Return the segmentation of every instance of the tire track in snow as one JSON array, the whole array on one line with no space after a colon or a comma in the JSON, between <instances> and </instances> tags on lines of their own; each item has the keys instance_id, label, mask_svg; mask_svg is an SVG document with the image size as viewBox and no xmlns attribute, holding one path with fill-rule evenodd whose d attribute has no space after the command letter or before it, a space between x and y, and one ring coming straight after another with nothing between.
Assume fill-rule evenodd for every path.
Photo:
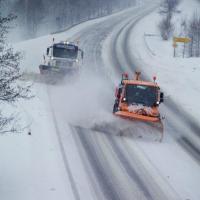
<instances>
[{"instance_id":1,"label":"tire track in snow","mask_svg":"<svg viewBox=\"0 0 200 200\"><path fill-rule=\"evenodd\" d=\"M177 118L181 119L184 123L188 125L188 126L192 131L199 139L200 141L200 125L198 124L197 123L193 117L194 116L191 116L188 112L181 108L180 104L176 103L175 102L174 100L170 98L170 99L167 100L165 104L168 108L169 109L175 114L176 114Z\"/></svg>"},{"instance_id":2,"label":"tire track in snow","mask_svg":"<svg viewBox=\"0 0 200 200\"><path fill-rule=\"evenodd\" d=\"M128 143L126 143L124 137L123 137L118 141L117 142L117 137L112 137L108 135L107 137L112 147L117 154L118 158L123 165L124 168L127 173L131 178L133 182L137 184L139 189L143 192L147 200L161 200L159 199L166 200L170 199L172 200L176 200L180 199L176 193L167 182L167 190L169 192L164 191L166 188L164 189L159 187L160 181L159 182L154 180L152 174L149 174L148 169L144 168L142 163L140 159L140 157L138 157L134 151L130 151ZM162 180L162 185L164 181L163 177L158 177ZM120 146L119 148L119 141L120 143L121 148Z\"/></svg>"},{"instance_id":3,"label":"tire track in snow","mask_svg":"<svg viewBox=\"0 0 200 200\"><path fill-rule=\"evenodd\" d=\"M120 60L119 62L119 57L117 51L118 47L117 46L119 38L122 33L126 28L127 27L134 22L134 24L137 23L139 17L139 20L141 18L147 14L145 13L146 14L142 14L142 16L140 16L141 14L138 16L137 14L133 19L133 16L129 19L127 23L120 28L114 38L114 39L111 44L112 60L113 66L117 66L117 69L116 69L119 74L120 74L125 70L122 67Z\"/></svg>"},{"instance_id":4,"label":"tire track in snow","mask_svg":"<svg viewBox=\"0 0 200 200\"><path fill-rule=\"evenodd\" d=\"M96 181L95 173L94 175L92 172L92 166L87 161L87 155L85 155L84 149L78 136L77 131L75 126L71 125L70 124L70 128L72 131L72 137L73 137L75 144L76 142L77 149L79 153L80 158L82 161L84 168L85 171L87 176L87 179L89 179L89 182L91 190L92 190L96 197L95 199L102 200L104 199L104 196L100 190Z\"/></svg>"},{"instance_id":5,"label":"tire track in snow","mask_svg":"<svg viewBox=\"0 0 200 200\"><path fill-rule=\"evenodd\" d=\"M50 95L49 93L49 89L47 86L47 92L49 97L49 101L51 110L54 123L56 134L58 141L62 157L65 169L70 181L71 188L73 192L74 196L75 199L77 200L81 200L78 190L76 186L75 181L74 179L71 171L69 165L67 158L67 156L65 152L64 143L63 145L61 133L59 129L57 120L54 109L53 108Z\"/></svg>"},{"instance_id":6,"label":"tire track in snow","mask_svg":"<svg viewBox=\"0 0 200 200\"><path fill-rule=\"evenodd\" d=\"M116 35L112 41L111 45L112 61L113 64L116 68L117 66L117 72L121 74L125 69L123 68L123 64L121 63L120 58L121 55L119 55L117 45L119 43L119 39L120 35L121 35L125 32L124 36L123 34L123 39L125 42L123 41L122 46L121 46L123 50L123 56L125 59L129 67L132 66L132 65L129 59L126 58L129 56L125 56L130 54L130 51L127 49L128 45L128 40L130 29L132 30L132 29L138 22L140 20L155 9L155 7L154 7L146 9L142 14L138 15L140 16L137 15L133 18L119 30ZM128 30L125 29L129 28L128 29Z\"/></svg>"},{"instance_id":7,"label":"tire track in snow","mask_svg":"<svg viewBox=\"0 0 200 200\"><path fill-rule=\"evenodd\" d=\"M181 136L181 138L177 140L180 145L196 160L197 160L200 165L200 149L195 145L194 144L191 140L183 136L182 138Z\"/></svg>"},{"instance_id":8,"label":"tire track in snow","mask_svg":"<svg viewBox=\"0 0 200 200\"><path fill-rule=\"evenodd\" d=\"M89 162L90 166L93 171L104 194L106 199L117 199L130 200L134 199L149 200L165 200L169 198L160 188L159 190L159 185L152 177L140 162L139 158L135 157L134 152L130 156L126 145L121 137L113 135L108 135L100 132L96 133L88 129L80 127L73 127L74 131L74 135L76 135L79 141L78 144L82 146L85 152L87 158ZM116 187L114 179L112 177L111 166L105 164L103 159L105 155L109 161L108 157L112 155L112 151L114 153L112 157L116 157L116 162L110 164L119 166L121 171L124 171L124 177L128 176L127 182L130 177L129 185L130 183L133 189L133 193L137 194L133 197L131 194L126 197L122 196L121 191ZM100 150L102 146L103 138L105 138L107 144L112 150L109 156ZM174 198L175 194L173 194L173 198L169 199L179 199L177 196ZM125 182L121 181L117 185L123 184ZM134 190L134 185L139 189ZM109 194L107 194L107 189L109 190ZM91 177L91 173L87 176ZM117 194L117 197L112 194ZM98 141L100 137L100 144ZM118 138L120 140L117 142ZM103 134L103 136L100 135Z\"/></svg>"},{"instance_id":9,"label":"tire track in snow","mask_svg":"<svg viewBox=\"0 0 200 200\"><path fill-rule=\"evenodd\" d=\"M146 187L143 181L141 181L140 174L142 174L140 170L134 167L130 163L131 161L127 159L127 155L123 154L125 151L120 150L118 145L116 145L117 150L111 146L110 137L114 139L120 137L113 135L108 137L102 132L95 132L85 128L81 127L73 126L74 132L75 137L77 137L76 142L78 139L79 146L85 152L86 158L89 161L84 160L84 162L89 162L90 170L92 170L89 175L89 177L94 173L96 179L106 199L111 200L119 199L124 200L160 200L160 198L153 198L158 194L157 188L153 192L157 191L154 197L144 189ZM118 174L115 173L116 167L120 172L121 176L118 177ZM119 151L122 153L122 155L119 160ZM148 179L147 183L148 182L152 183L151 179ZM146 176L142 177L146 179ZM115 196L112 195L115 194Z\"/></svg>"},{"instance_id":10,"label":"tire track in snow","mask_svg":"<svg viewBox=\"0 0 200 200\"><path fill-rule=\"evenodd\" d=\"M96 151L95 150L94 144L90 141L86 135L88 134L83 131L86 131L82 128L78 127L76 127L76 131L82 145L84 149L87 156L89 162L98 180L98 182L102 190L104 195L105 195L106 199L111 200L120 200L119 191L117 191L112 182L110 178L106 169L104 168L107 166L103 166L102 161L100 160L98 155Z\"/></svg>"},{"instance_id":11,"label":"tire track in snow","mask_svg":"<svg viewBox=\"0 0 200 200\"><path fill-rule=\"evenodd\" d=\"M144 182L143 182L138 174L135 170L131 165L129 161L124 154L125 153L121 151L113 137L108 137L108 141L109 140L112 147L118 157L118 158L123 165L124 168L127 173L131 178L138 186L144 194L147 200L152 200L154 199L151 194L149 190L146 186Z\"/></svg>"}]
</instances>

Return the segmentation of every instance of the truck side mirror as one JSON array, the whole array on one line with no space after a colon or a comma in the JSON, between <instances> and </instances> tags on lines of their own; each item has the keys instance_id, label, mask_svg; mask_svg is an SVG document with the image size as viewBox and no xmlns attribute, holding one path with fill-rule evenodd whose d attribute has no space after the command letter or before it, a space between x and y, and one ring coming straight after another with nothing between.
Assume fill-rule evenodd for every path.
<instances>
[{"instance_id":1,"label":"truck side mirror","mask_svg":"<svg viewBox=\"0 0 200 200\"><path fill-rule=\"evenodd\" d=\"M47 48L46 54L49 55L49 48Z\"/></svg>"},{"instance_id":2,"label":"truck side mirror","mask_svg":"<svg viewBox=\"0 0 200 200\"><path fill-rule=\"evenodd\" d=\"M160 94L160 103L163 103L164 101L164 93L162 91Z\"/></svg>"}]
</instances>

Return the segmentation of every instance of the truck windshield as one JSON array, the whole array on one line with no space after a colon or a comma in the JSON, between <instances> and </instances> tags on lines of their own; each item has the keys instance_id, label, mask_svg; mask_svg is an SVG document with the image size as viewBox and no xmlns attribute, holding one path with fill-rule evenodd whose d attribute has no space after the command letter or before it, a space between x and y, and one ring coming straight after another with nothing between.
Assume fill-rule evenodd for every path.
<instances>
[{"instance_id":1,"label":"truck windshield","mask_svg":"<svg viewBox=\"0 0 200 200\"><path fill-rule=\"evenodd\" d=\"M157 88L152 86L138 85L127 85L126 88L126 98L129 105L132 104L141 104L149 107L154 105L157 101L157 93L158 89Z\"/></svg>"},{"instance_id":2,"label":"truck windshield","mask_svg":"<svg viewBox=\"0 0 200 200\"><path fill-rule=\"evenodd\" d=\"M53 48L53 55L54 57L72 59L76 59L78 55L78 47L73 45L65 45L61 44L63 45L54 45Z\"/></svg>"}]
</instances>

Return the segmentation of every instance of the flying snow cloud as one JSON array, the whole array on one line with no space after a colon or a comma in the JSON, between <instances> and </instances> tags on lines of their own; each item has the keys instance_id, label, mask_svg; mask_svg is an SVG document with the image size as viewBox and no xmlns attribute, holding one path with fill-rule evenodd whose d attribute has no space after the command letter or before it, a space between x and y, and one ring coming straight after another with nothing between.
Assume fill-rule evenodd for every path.
<instances>
[{"instance_id":1,"label":"flying snow cloud","mask_svg":"<svg viewBox=\"0 0 200 200\"><path fill-rule=\"evenodd\" d=\"M93 124L97 122L104 121L112 118L112 109L114 98L114 94L112 86L108 80L100 75L94 72L89 71L86 69L75 77L73 81L70 81L68 75L65 80L65 84L59 85L61 86L56 86L51 88L50 93L52 99L52 103L57 107L56 112L64 116L61 117L66 120L66 122L76 125L81 123L86 126Z\"/></svg>"}]
</instances>

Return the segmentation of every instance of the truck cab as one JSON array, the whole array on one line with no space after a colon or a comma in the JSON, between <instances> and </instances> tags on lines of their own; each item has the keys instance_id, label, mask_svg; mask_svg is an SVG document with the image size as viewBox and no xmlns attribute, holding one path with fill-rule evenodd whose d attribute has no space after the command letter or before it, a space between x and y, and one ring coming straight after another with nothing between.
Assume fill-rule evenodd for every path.
<instances>
[{"instance_id":1,"label":"truck cab","mask_svg":"<svg viewBox=\"0 0 200 200\"><path fill-rule=\"evenodd\" d=\"M116 88L115 97L116 97L113 109L113 113L116 115L126 118L152 122L159 122L160 120L159 106L164 100L164 95L160 90L159 86L158 85L154 79L154 82L142 81L140 78L140 74L136 73L135 78L131 80L129 79L127 74L123 74L121 82L118 88Z\"/></svg>"},{"instance_id":2,"label":"truck cab","mask_svg":"<svg viewBox=\"0 0 200 200\"><path fill-rule=\"evenodd\" d=\"M44 56L45 65L40 65L40 72L42 72L45 70L63 71L64 70L76 69L78 68L80 64L80 60L83 59L83 52L76 44L67 42L58 42L60 43L55 43L47 48L46 52L46 56Z\"/></svg>"}]
</instances>

